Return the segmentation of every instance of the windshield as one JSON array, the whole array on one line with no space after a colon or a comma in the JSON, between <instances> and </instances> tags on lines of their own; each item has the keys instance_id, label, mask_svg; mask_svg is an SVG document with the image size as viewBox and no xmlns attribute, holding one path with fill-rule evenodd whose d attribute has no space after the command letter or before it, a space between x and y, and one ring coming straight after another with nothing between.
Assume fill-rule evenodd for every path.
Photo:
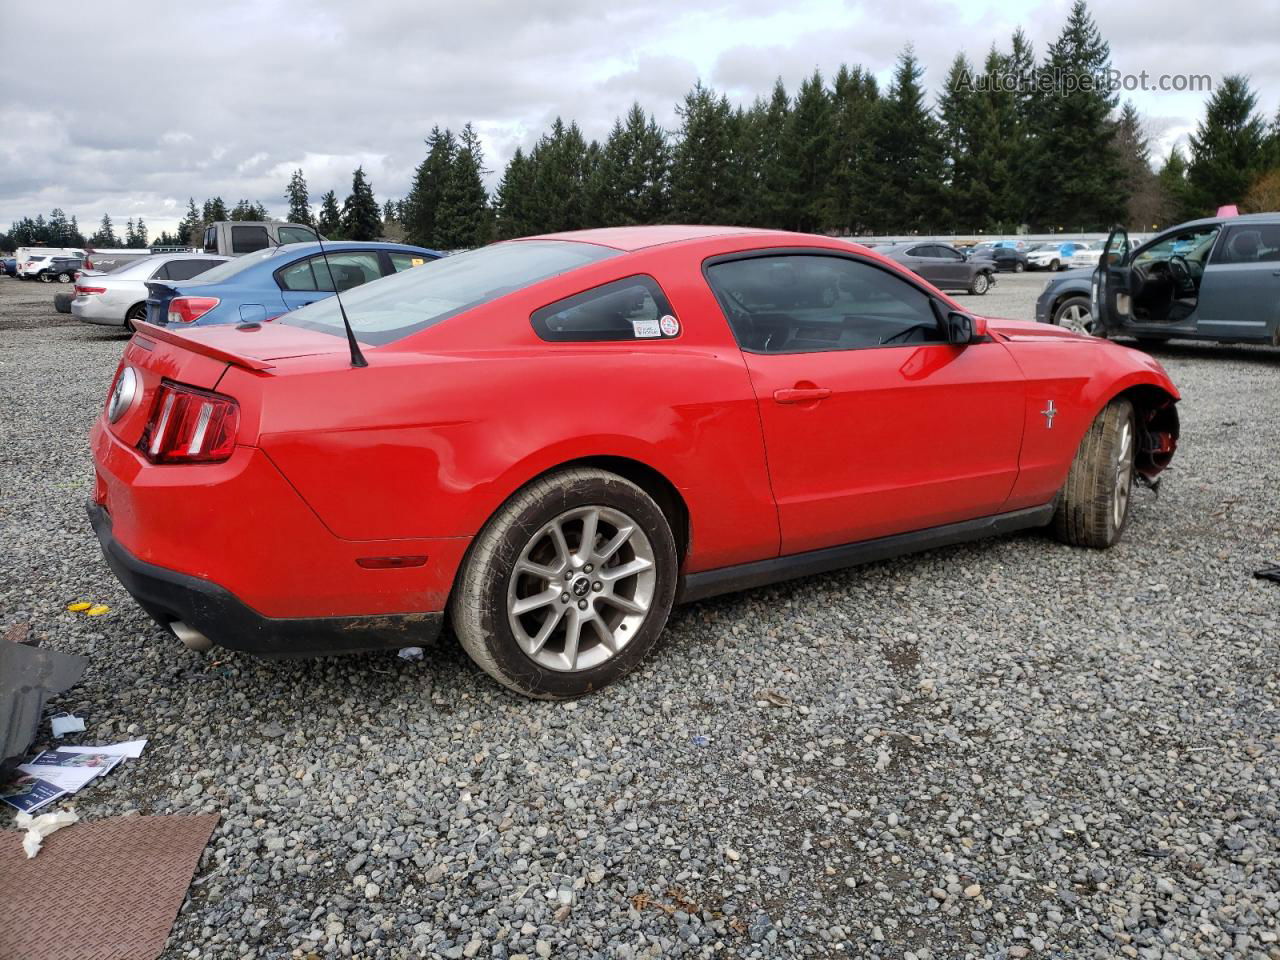
<instances>
[{"instance_id":1,"label":"windshield","mask_svg":"<svg viewBox=\"0 0 1280 960\"><path fill-rule=\"evenodd\" d=\"M389 343L429 327L462 312L545 279L617 255L620 251L588 243L546 240L502 243L437 260L345 292L342 300L352 327L359 340L374 345ZM330 297L284 316L279 322L344 336L342 318L336 301Z\"/></svg>"}]
</instances>

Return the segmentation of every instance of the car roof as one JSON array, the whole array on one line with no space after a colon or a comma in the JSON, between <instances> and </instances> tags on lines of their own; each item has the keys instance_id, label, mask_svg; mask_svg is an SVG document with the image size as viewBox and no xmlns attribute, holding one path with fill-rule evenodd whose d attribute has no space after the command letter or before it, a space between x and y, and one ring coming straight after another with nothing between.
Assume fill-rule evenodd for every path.
<instances>
[{"instance_id":1,"label":"car roof","mask_svg":"<svg viewBox=\"0 0 1280 960\"><path fill-rule=\"evenodd\" d=\"M1193 227L1220 225L1224 226L1239 223L1269 223L1280 222L1280 212L1273 211L1250 214L1243 214L1223 217L1219 216L1201 218L1181 223L1160 232L1156 235L1162 235L1186 228Z\"/></svg>"},{"instance_id":2,"label":"car roof","mask_svg":"<svg viewBox=\"0 0 1280 960\"><path fill-rule=\"evenodd\" d=\"M436 256L441 256L440 252L417 246L388 241L354 241L334 240L334 241L282 244L272 249L273 255L309 254L324 251L333 252L341 250L380 249L419 253L426 252Z\"/></svg>"},{"instance_id":3,"label":"car roof","mask_svg":"<svg viewBox=\"0 0 1280 960\"><path fill-rule=\"evenodd\" d=\"M628 252L632 252L655 246L734 235L776 236L781 238L809 236L801 234L755 228L712 225L658 225L644 226L601 228L553 233L521 238L520 241L541 240L557 240L589 243Z\"/></svg>"}]
</instances>

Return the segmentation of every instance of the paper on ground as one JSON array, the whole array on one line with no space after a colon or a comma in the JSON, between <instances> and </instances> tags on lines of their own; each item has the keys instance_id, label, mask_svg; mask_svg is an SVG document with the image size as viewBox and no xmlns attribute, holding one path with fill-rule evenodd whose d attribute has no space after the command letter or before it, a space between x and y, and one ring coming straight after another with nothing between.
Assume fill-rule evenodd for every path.
<instances>
[{"instance_id":1,"label":"paper on ground","mask_svg":"<svg viewBox=\"0 0 1280 960\"><path fill-rule=\"evenodd\" d=\"M104 754L110 756L116 756L134 759L140 757L143 749L147 743L147 739L141 739L112 745L98 746L60 746L59 750L82 753Z\"/></svg>"},{"instance_id":2,"label":"paper on ground","mask_svg":"<svg viewBox=\"0 0 1280 960\"><path fill-rule=\"evenodd\" d=\"M101 754L86 754L66 751L63 747L57 750L41 752L31 763L19 765L18 770L37 777L63 790L75 793L91 780L108 772L124 760L120 757Z\"/></svg>"}]
</instances>

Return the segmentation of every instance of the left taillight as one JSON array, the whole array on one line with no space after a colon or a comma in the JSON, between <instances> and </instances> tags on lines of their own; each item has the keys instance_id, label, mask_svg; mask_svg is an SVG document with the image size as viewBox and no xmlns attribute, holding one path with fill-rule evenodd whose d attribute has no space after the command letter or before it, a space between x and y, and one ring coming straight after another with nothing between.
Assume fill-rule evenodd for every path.
<instances>
[{"instance_id":1,"label":"left taillight","mask_svg":"<svg viewBox=\"0 0 1280 960\"><path fill-rule=\"evenodd\" d=\"M192 323L219 305L219 298L209 297L179 296L171 300L168 307L167 319L169 323Z\"/></svg>"},{"instance_id":2,"label":"left taillight","mask_svg":"<svg viewBox=\"0 0 1280 960\"><path fill-rule=\"evenodd\" d=\"M163 380L160 386L138 446L151 462L159 464L196 463L213 463L227 460L234 450L239 418L238 404L231 398Z\"/></svg>"}]
</instances>

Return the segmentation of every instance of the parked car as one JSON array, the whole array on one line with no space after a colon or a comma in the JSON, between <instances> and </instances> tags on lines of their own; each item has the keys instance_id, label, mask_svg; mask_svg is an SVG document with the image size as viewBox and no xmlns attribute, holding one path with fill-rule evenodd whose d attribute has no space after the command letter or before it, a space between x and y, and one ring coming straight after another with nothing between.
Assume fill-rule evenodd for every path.
<instances>
[{"instance_id":1,"label":"parked car","mask_svg":"<svg viewBox=\"0 0 1280 960\"><path fill-rule=\"evenodd\" d=\"M338 242L297 244L266 249L229 261L188 282L154 280L148 283L147 320L155 324L176 323L205 325L267 320L332 295L336 286L341 293L367 282L424 264L440 257L440 253L419 247L392 243Z\"/></svg>"},{"instance_id":2,"label":"parked car","mask_svg":"<svg viewBox=\"0 0 1280 960\"><path fill-rule=\"evenodd\" d=\"M1049 241L1030 246L1027 250L1027 269L1047 269L1053 271L1068 269L1069 257L1081 243L1078 241Z\"/></svg>"},{"instance_id":3,"label":"parked car","mask_svg":"<svg viewBox=\"0 0 1280 960\"><path fill-rule=\"evenodd\" d=\"M14 257L17 263L17 276L24 279L28 279L36 273L35 269L27 271L27 265L31 263L46 264L52 257L67 257L84 259L86 252L83 248L69 247L33 247L19 247L15 250Z\"/></svg>"},{"instance_id":4,"label":"parked car","mask_svg":"<svg viewBox=\"0 0 1280 960\"><path fill-rule=\"evenodd\" d=\"M996 271L1006 270L1016 273L1022 273L1027 269L1028 261L1027 254L1016 247L995 245L985 248L979 247L969 254L969 260L979 262L984 261L994 264Z\"/></svg>"},{"instance_id":5,"label":"parked car","mask_svg":"<svg viewBox=\"0 0 1280 960\"><path fill-rule=\"evenodd\" d=\"M130 262L108 273L83 272L77 281L71 311L76 318L86 323L123 327L129 330L146 317L147 282L153 280L180 281L201 275L211 268L229 261L229 257L201 254L164 254Z\"/></svg>"},{"instance_id":6,"label":"parked car","mask_svg":"<svg viewBox=\"0 0 1280 960\"><path fill-rule=\"evenodd\" d=\"M1140 245L1132 244L1125 229L1112 231L1093 274L1091 295L1096 326L1108 335L1133 336L1145 345L1173 338L1280 345L1280 219L1280 211L1240 216L1206 218L1177 225Z\"/></svg>"},{"instance_id":7,"label":"parked car","mask_svg":"<svg viewBox=\"0 0 1280 960\"><path fill-rule=\"evenodd\" d=\"M17 272L17 261L15 257L0 258L0 274L7 276L14 276Z\"/></svg>"},{"instance_id":8,"label":"parked car","mask_svg":"<svg viewBox=\"0 0 1280 960\"><path fill-rule=\"evenodd\" d=\"M996 268L992 263L979 260L968 260L958 249L943 243L930 241L895 244L881 248L877 251L908 268L942 290L962 290L977 295L985 295L995 281Z\"/></svg>"},{"instance_id":9,"label":"parked car","mask_svg":"<svg viewBox=\"0 0 1280 960\"><path fill-rule=\"evenodd\" d=\"M30 254L24 259L19 260L16 275L19 279L27 280L32 279L52 260L52 255L44 254Z\"/></svg>"},{"instance_id":10,"label":"parked car","mask_svg":"<svg viewBox=\"0 0 1280 960\"><path fill-rule=\"evenodd\" d=\"M199 650L215 644L272 656L397 649L436 637L445 619L479 666L516 691L546 699L582 696L631 671L656 643L673 604L1007 531L1049 525L1067 543L1103 548L1119 540L1130 518L1134 477L1152 480L1171 460L1178 436L1177 390L1157 361L1139 352L1029 323L978 318L895 261L836 238L724 227L657 226L595 230L503 242L399 273L260 324L141 327L127 346L91 435L96 489L89 513L109 566L148 613ZM837 300L814 294L790 308L797 277Z\"/></svg>"},{"instance_id":11,"label":"parked car","mask_svg":"<svg viewBox=\"0 0 1280 960\"><path fill-rule=\"evenodd\" d=\"M1102 244L1095 241L1083 241L1075 247L1067 262L1069 268L1092 268L1097 264L1102 252Z\"/></svg>"},{"instance_id":12,"label":"parked car","mask_svg":"<svg viewBox=\"0 0 1280 960\"><path fill-rule=\"evenodd\" d=\"M1075 332L1094 335L1093 309L1091 300L1092 270L1085 268L1063 271L1047 281L1036 303L1034 316L1037 322L1053 324Z\"/></svg>"},{"instance_id":13,"label":"parked car","mask_svg":"<svg viewBox=\"0 0 1280 960\"><path fill-rule=\"evenodd\" d=\"M64 257L51 257L33 274L34 278L42 282L48 283L52 282L69 283L73 281L84 262L82 258Z\"/></svg>"},{"instance_id":14,"label":"parked car","mask_svg":"<svg viewBox=\"0 0 1280 960\"><path fill-rule=\"evenodd\" d=\"M206 225L203 235L204 252L230 256L239 256L282 245L317 242L317 231L308 225L271 221L255 222L251 221L220 221Z\"/></svg>"},{"instance_id":15,"label":"parked car","mask_svg":"<svg viewBox=\"0 0 1280 960\"><path fill-rule=\"evenodd\" d=\"M112 248L92 250L85 256L84 270L93 270L104 273L111 272L131 263L148 258L162 251L155 251L145 248L133 248L127 249ZM174 252L193 252L189 250L173 251Z\"/></svg>"}]
</instances>

